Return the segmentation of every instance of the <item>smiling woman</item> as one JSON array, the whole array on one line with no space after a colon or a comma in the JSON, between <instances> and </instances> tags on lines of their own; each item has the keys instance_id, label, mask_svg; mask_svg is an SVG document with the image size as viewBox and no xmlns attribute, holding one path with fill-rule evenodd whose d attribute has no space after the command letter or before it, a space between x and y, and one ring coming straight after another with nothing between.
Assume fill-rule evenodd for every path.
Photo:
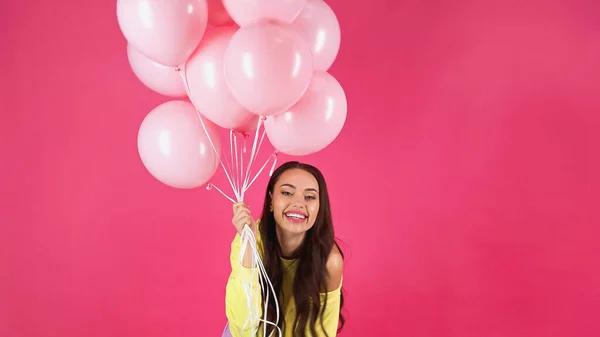
<instances>
[{"instance_id":1,"label":"smiling woman","mask_svg":"<svg viewBox=\"0 0 600 337\"><path fill-rule=\"evenodd\" d=\"M341 312L344 300L342 292L343 266L343 253L335 241L328 194L324 177L318 169L310 165L297 162L288 162L279 167L273 174L268 184L261 217L258 223L254 221L247 206L242 203L234 204L234 215L232 221L238 232L231 245L231 263L232 269L226 290L226 311L229 322L224 336L242 337L262 335L265 327L258 319L252 321L247 308L245 290L241 281L258 272L250 268L252 264L250 248L246 251L242 265L238 263L240 248L240 234L246 224L254 232L264 266L278 296L278 302L270 296L267 308L267 321L276 322L277 309L284 314L277 325L285 337L327 336L334 337L344 324L344 318ZM253 277L252 290L262 305L261 288L258 278ZM273 326L267 326L267 335L277 328Z\"/></svg>"}]
</instances>

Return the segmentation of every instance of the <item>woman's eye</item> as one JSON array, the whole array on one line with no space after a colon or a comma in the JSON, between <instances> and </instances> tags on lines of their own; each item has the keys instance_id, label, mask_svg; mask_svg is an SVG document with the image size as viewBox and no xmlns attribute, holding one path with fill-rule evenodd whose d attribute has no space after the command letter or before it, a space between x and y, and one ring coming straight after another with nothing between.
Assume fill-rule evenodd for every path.
<instances>
[{"instance_id":1,"label":"woman's eye","mask_svg":"<svg viewBox=\"0 0 600 337\"><path fill-rule=\"evenodd\" d=\"M313 196L306 196L306 199L310 200L314 200L317 199Z\"/></svg>"},{"instance_id":2,"label":"woman's eye","mask_svg":"<svg viewBox=\"0 0 600 337\"><path fill-rule=\"evenodd\" d=\"M287 191L282 191L281 194L284 195L288 196L292 194L291 193Z\"/></svg>"}]
</instances>

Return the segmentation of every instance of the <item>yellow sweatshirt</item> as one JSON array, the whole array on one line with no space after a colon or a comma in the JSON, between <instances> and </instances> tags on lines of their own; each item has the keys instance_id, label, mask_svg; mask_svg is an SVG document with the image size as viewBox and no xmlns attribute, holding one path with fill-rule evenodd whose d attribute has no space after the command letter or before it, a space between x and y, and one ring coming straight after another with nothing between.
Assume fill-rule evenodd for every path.
<instances>
[{"instance_id":1,"label":"yellow sweatshirt","mask_svg":"<svg viewBox=\"0 0 600 337\"><path fill-rule=\"evenodd\" d=\"M254 305L258 305L259 317L263 318L261 303L261 289L258 277L258 270L243 267L239 262L239 257L241 242L240 234L236 234L231 245L230 261L232 270L226 286L226 314L228 319L229 329L232 337L248 337L263 336L262 328L255 335L258 319L247 323L246 328L241 330L249 316L245 292L241 280L250 280L254 275L254 281L251 286L253 295ZM285 315L286 324L282 332L282 337L293 337L292 328L296 313L292 290L294 277L296 270L296 260L281 259L284 269L282 290L285 303L279 301L280 315ZM337 289L327 293L326 308L323 318L323 325L329 337L336 337L340 308L341 283ZM307 326L307 336L316 337L324 337L325 335L320 327L321 325L320 319L317 319L316 336L312 336ZM262 243L257 235L257 249L262 255ZM324 292L321 296L321 309L326 301ZM276 328L273 337L279 336Z\"/></svg>"}]
</instances>

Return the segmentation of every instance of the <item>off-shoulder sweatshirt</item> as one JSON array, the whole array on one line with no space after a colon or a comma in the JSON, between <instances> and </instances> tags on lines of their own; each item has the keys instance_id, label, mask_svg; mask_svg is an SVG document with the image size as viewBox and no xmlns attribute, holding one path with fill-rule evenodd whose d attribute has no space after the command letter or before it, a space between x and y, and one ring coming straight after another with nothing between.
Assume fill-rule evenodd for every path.
<instances>
[{"instance_id":1,"label":"off-shoulder sweatshirt","mask_svg":"<svg viewBox=\"0 0 600 337\"><path fill-rule=\"evenodd\" d=\"M251 280L254 275L251 287L253 305L259 308L259 317L263 318L261 303L262 299L261 290L257 269L250 269L243 266L238 262L241 243L240 235L236 234L231 244L230 262L231 266L231 272L226 287L226 312L230 332L233 337L248 337L263 336L262 328L257 330L259 324L258 317L253 322L248 322L243 330L242 329L249 316L247 301L242 280ZM285 325L283 331L283 337L293 337L292 328L295 319L296 311L293 295L293 282L296 271L297 260L281 259L284 271L282 288L284 303L279 302L280 308L280 315L285 315ZM329 337L335 337L337 332L340 307L341 282L337 289L321 294L321 308L325 307L323 319L323 326ZM326 337L321 328L321 319L318 317L316 326L317 336L312 336L308 327L306 328L307 336L316 337ZM262 255L262 243L257 235L257 249ZM276 331L272 336L279 336Z\"/></svg>"}]
</instances>

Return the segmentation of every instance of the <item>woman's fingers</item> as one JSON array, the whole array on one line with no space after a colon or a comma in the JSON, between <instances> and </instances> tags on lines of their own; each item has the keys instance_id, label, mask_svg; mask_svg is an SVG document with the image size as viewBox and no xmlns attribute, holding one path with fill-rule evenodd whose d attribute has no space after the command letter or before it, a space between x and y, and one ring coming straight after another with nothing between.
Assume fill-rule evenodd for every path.
<instances>
[{"instance_id":1,"label":"woman's fingers","mask_svg":"<svg viewBox=\"0 0 600 337\"><path fill-rule=\"evenodd\" d=\"M239 211L242 205L240 204L242 203L237 203L233 205L233 212L234 216L240 213L239 212Z\"/></svg>"},{"instance_id":2,"label":"woman's fingers","mask_svg":"<svg viewBox=\"0 0 600 337\"><path fill-rule=\"evenodd\" d=\"M251 217L251 215L249 211L245 210L241 209L243 210L239 210L234 216L234 219L239 219L241 217Z\"/></svg>"},{"instance_id":3,"label":"woman's fingers","mask_svg":"<svg viewBox=\"0 0 600 337\"><path fill-rule=\"evenodd\" d=\"M233 210L234 214L238 212L242 209L245 209L249 211L249 210L248 206L244 203L243 202L240 202L233 204Z\"/></svg>"},{"instance_id":4,"label":"woman's fingers","mask_svg":"<svg viewBox=\"0 0 600 337\"><path fill-rule=\"evenodd\" d=\"M234 217L232 221L233 223L237 225L243 221L248 222L246 223L250 225L252 223L250 214L246 213L240 213L240 214Z\"/></svg>"},{"instance_id":5,"label":"woman's fingers","mask_svg":"<svg viewBox=\"0 0 600 337\"><path fill-rule=\"evenodd\" d=\"M242 231L244 226L249 225L254 232L254 221L252 217L249 208L242 202L233 204L233 209L234 214L232 222L236 229L240 232Z\"/></svg>"},{"instance_id":6,"label":"woman's fingers","mask_svg":"<svg viewBox=\"0 0 600 337\"><path fill-rule=\"evenodd\" d=\"M246 204L242 202L238 202L233 204L233 211L234 215L232 221L233 224L240 235L245 225L248 225L255 235L257 235L255 222L251 214L250 210Z\"/></svg>"}]
</instances>

